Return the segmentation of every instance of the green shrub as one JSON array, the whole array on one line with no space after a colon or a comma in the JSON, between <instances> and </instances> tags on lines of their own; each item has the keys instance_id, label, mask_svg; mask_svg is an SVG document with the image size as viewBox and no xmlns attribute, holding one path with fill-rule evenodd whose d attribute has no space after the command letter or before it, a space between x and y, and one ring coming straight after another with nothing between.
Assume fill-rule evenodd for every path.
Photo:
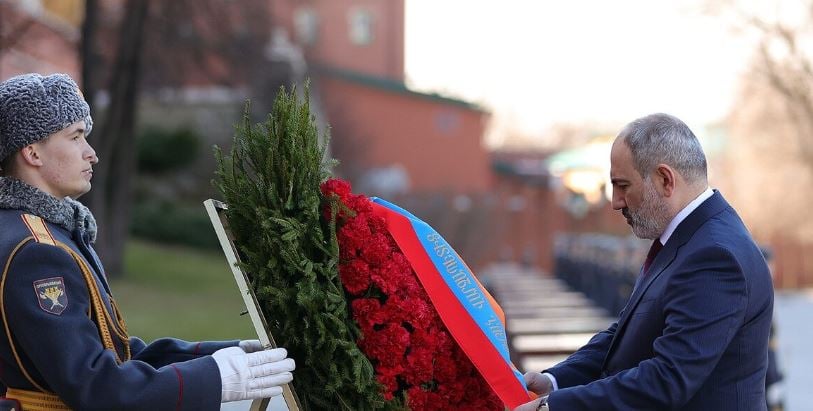
<instances>
[{"instance_id":1,"label":"green shrub","mask_svg":"<svg viewBox=\"0 0 813 411\"><path fill-rule=\"evenodd\" d=\"M148 127L141 133L137 139L138 168L140 172L158 174L183 168L191 164L199 155L201 143L200 137L192 130L188 128L182 128L174 130L169 130L153 127Z\"/></svg>"},{"instance_id":2,"label":"green shrub","mask_svg":"<svg viewBox=\"0 0 813 411\"><path fill-rule=\"evenodd\" d=\"M131 226L131 233L137 237L166 243L181 244L203 248L219 248L219 243L208 216L202 205L182 205L166 202L143 202L135 205L132 215Z\"/></svg>"}]
</instances>

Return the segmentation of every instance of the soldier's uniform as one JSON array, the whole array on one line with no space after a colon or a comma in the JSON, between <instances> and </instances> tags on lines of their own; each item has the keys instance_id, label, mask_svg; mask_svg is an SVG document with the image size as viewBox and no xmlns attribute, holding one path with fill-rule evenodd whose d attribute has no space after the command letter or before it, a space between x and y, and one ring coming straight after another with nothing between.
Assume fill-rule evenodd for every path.
<instances>
[{"instance_id":1,"label":"soldier's uniform","mask_svg":"<svg viewBox=\"0 0 813 411\"><path fill-rule=\"evenodd\" d=\"M0 168L0 197L0 377L1 411L18 410L21 404L24 411L59 410L219 410L221 402L266 398L282 394L282 385L292 381L295 364L284 349L265 350L258 340L194 343L164 338L149 345L129 335L112 296L101 262L92 247L97 227L90 210L71 198L88 192L92 166L99 161L86 139L93 125L89 107L75 82L65 74L43 75L28 73L0 82Z\"/></svg>"},{"instance_id":2,"label":"soldier's uniform","mask_svg":"<svg viewBox=\"0 0 813 411\"><path fill-rule=\"evenodd\" d=\"M18 180L0 177L0 304L0 379L9 388L6 397L20 401L25 411L70 409L93 410L216 410L220 408L221 382L216 362L208 355L221 348L237 345L237 341L224 342L189 343L173 339L162 339L148 345L136 337L130 337L114 301L101 264L91 245L95 230L88 230L90 215L84 207L69 199L58 200ZM28 198L21 209L12 208L21 190ZM63 217L72 210L76 218ZM84 213L85 219L76 219Z\"/></svg>"}]
</instances>

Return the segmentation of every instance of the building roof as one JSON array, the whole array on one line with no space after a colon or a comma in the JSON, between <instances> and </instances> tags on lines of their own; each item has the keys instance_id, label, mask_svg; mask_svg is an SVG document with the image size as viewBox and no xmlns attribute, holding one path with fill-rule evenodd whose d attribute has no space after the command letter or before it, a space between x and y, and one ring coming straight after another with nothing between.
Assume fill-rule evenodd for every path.
<instances>
[{"instance_id":1,"label":"building roof","mask_svg":"<svg viewBox=\"0 0 813 411\"><path fill-rule=\"evenodd\" d=\"M473 103L465 101L461 99L445 96L435 93L426 93L412 90L407 87L406 84L400 81L350 70L324 65L312 65L313 69L316 74L339 78L343 80L391 92L412 96L461 107L469 110L478 111L484 113L490 113L485 108Z\"/></svg>"}]
</instances>

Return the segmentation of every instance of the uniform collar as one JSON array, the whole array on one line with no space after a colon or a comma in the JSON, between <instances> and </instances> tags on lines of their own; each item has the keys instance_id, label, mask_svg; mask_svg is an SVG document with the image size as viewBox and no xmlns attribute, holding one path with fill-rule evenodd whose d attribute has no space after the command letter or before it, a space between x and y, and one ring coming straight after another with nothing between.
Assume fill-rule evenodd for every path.
<instances>
[{"instance_id":1,"label":"uniform collar","mask_svg":"<svg viewBox=\"0 0 813 411\"><path fill-rule=\"evenodd\" d=\"M91 243L95 242L97 228L95 219L89 209L79 202L68 197L59 199L47 193L20 180L10 177L0 177L0 209L11 209L20 210L40 217L51 223L64 228L72 233L79 229L79 234Z\"/></svg>"}]
</instances>

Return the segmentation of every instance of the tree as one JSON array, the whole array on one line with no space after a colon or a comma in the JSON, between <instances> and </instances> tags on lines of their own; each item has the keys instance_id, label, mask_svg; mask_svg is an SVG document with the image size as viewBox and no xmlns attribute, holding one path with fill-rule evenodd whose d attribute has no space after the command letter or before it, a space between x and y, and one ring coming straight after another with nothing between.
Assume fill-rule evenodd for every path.
<instances>
[{"instance_id":1,"label":"tree","mask_svg":"<svg viewBox=\"0 0 813 411\"><path fill-rule=\"evenodd\" d=\"M711 3L714 12L722 16L730 16L740 31L756 37L756 45L750 68L742 80L738 97L726 123L729 139L727 171L720 179L728 178L733 200L737 203L745 219L763 239L778 233L790 234L797 238L813 238L813 226L806 217L807 206L813 198L807 189L813 181L813 66L811 51L805 47L813 38L813 1L808 0L791 3L779 0L769 3L774 13L749 10L746 4L736 1L719 1ZM787 7L798 7L793 12Z\"/></svg>"},{"instance_id":2,"label":"tree","mask_svg":"<svg viewBox=\"0 0 813 411\"><path fill-rule=\"evenodd\" d=\"M813 22L813 2L805 1L806 14L801 24L796 25L778 20L771 21L753 16L745 17L747 24L759 31L761 37L759 43L754 67L759 80L763 81L781 101L786 119L790 121L792 128L790 137L797 140L800 157L813 174L813 70L811 66L811 54L802 46L813 39L813 31L809 30Z\"/></svg>"},{"instance_id":3,"label":"tree","mask_svg":"<svg viewBox=\"0 0 813 411\"><path fill-rule=\"evenodd\" d=\"M100 9L97 0L87 0L80 47L80 55L82 59L82 82L90 104L94 105L100 80L109 76L109 82L106 88L109 95L109 103L105 109L103 118L93 135L93 143L101 162L95 166L93 189L83 200L93 211L99 226L99 235L96 247L106 263L108 273L116 275L123 271L123 249L129 227L132 179L135 170L134 145L134 132L145 29L150 2L146 0L127 0L124 4L124 14L119 26L116 53L108 76L103 76L97 42L100 31L99 20Z\"/></svg>"},{"instance_id":4,"label":"tree","mask_svg":"<svg viewBox=\"0 0 813 411\"><path fill-rule=\"evenodd\" d=\"M98 122L91 139L101 160L95 168L94 189L82 199L93 211L99 223L99 238L97 248L111 275L121 274L123 267L123 251L129 228L134 176L136 172L134 142L139 96L145 93L212 85L227 88L244 88L255 102L254 106L267 112L280 80L268 81L271 68L264 51L270 36L271 23L268 2L263 0L247 0L237 3L227 0L124 0L120 2L103 2L87 0L79 50L82 63L82 84L89 101ZM96 104L99 96L106 96L107 105ZM106 41L116 37L116 42Z\"/></svg>"}]
</instances>

